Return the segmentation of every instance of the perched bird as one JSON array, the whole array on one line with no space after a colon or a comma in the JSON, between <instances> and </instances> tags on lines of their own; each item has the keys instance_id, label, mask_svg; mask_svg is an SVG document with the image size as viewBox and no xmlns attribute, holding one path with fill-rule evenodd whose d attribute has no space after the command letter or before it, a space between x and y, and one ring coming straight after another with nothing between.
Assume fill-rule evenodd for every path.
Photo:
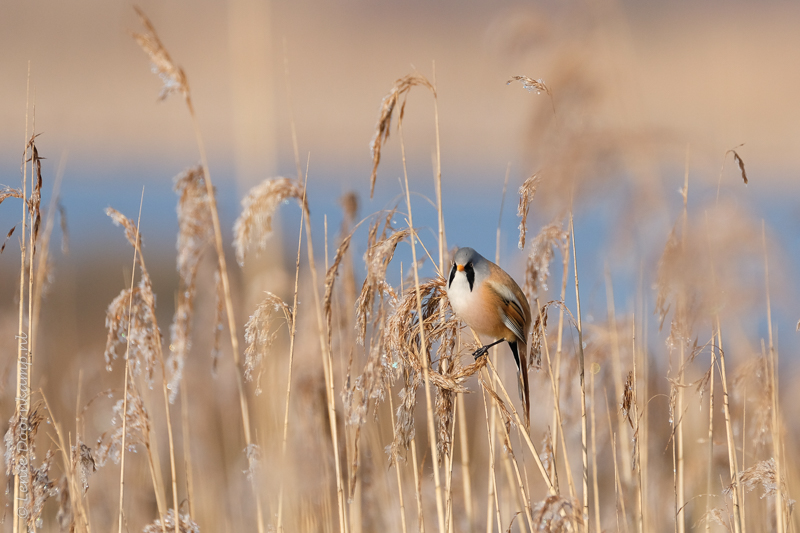
<instances>
[{"instance_id":1,"label":"perched bird","mask_svg":"<svg viewBox=\"0 0 800 533\"><path fill-rule=\"evenodd\" d=\"M530 395L527 368L527 346L526 342L531 320L531 313L527 299L518 285L508 274L497 265L482 256L472 248L465 247L457 250L455 254L447 285L447 294L455 314L483 338L491 339L490 343L483 346L473 353L475 359L485 354L489 348L507 340L515 359L517 370L519 395L523 405L526 428L530 430Z\"/></svg>"}]
</instances>

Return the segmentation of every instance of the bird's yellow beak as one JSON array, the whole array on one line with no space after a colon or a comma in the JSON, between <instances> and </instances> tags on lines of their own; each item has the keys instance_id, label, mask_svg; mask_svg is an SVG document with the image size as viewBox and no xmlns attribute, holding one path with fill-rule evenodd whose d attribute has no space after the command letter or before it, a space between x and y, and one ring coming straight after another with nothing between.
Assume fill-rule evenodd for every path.
<instances>
[{"instance_id":1,"label":"bird's yellow beak","mask_svg":"<svg viewBox=\"0 0 800 533\"><path fill-rule=\"evenodd\" d=\"M459 272L464 271L464 265L458 264L457 263L456 267Z\"/></svg>"}]
</instances>

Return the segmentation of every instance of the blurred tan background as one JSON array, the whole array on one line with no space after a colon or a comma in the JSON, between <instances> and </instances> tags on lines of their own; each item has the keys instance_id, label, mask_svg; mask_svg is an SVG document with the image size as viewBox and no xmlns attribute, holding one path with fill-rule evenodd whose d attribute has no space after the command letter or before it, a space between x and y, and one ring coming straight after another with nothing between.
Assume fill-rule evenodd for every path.
<instances>
[{"instance_id":1,"label":"blurred tan background","mask_svg":"<svg viewBox=\"0 0 800 533\"><path fill-rule=\"evenodd\" d=\"M612 95L597 120L662 129L713 157L745 141L743 156L760 182L794 182L798 165L800 108L795 100L800 86L800 6L792 2L553 2L442 2L378 3L349 0L341 2L181 1L139 3L151 18L176 62L186 70L211 157L221 165L236 164L242 175L293 171L283 59L288 59L293 106L302 153L311 152L312 166L350 172L368 168L370 138L381 98L395 79L415 68L431 77L431 62L436 60L446 181L457 179L464 169L502 168L521 154L520 136L534 97L504 83L511 75L524 74L550 82L559 67L551 43L577 47L590 38L594 44L592 63ZM174 102L156 103L158 79L145 73L149 63L127 33L140 27L130 2L84 0L70 3L42 1L4 3L0 20L1 77L0 82L0 132L6 182L11 182L23 139L27 64L31 65L31 94L35 96L37 123L51 158L67 149L82 179L106 179L116 168L146 160L193 161L197 156L183 108ZM408 142L428 150L429 138L409 135ZM320 169L315 179L333 179ZM478 179L478 173L464 173L468 179Z\"/></svg>"},{"instance_id":2,"label":"blurred tan background","mask_svg":"<svg viewBox=\"0 0 800 533\"><path fill-rule=\"evenodd\" d=\"M226 247L242 195L254 182L277 175L296 176L290 110L296 127L302 169L309 165L309 197L317 255L323 255L323 216L328 216L331 258L342 218L338 197L349 189L358 193L361 217L396 204L402 175L397 134L393 131L382 160L374 200L369 202L370 149L381 100L397 78L416 70L436 79L439 100L445 217L448 245L470 245L493 256L505 172L509 168L508 193L501 222L501 265L522 280L525 254L517 251L516 191L525 178L544 167L551 170L532 206L528 225L533 234L576 197L576 236L586 330L603 327L606 317L605 269L615 283L619 316L635 310L653 336L640 342L653 350L653 391L666 392L667 351L652 312L659 257L680 214L685 165L689 169L691 228L701 228L711 217L720 242L708 247L699 231L692 234L691 251L728 265L724 317L732 358L739 364L759 351L758 341L767 334L759 222L766 218L774 301L784 383L798 373L792 364L798 342L793 328L800 315L793 278L800 260L800 159L800 4L793 2L665 2L645 1L439 2L146 0L138 4L154 24L167 50L187 74L218 194ZM45 157L45 202L59 163L65 166L62 199L69 220L70 256L55 255L53 283L43 306L41 387L50 386L59 420L71 420L78 392L74 382L81 374L83 399L122 383L120 364L108 375L102 362L105 308L130 279L130 249L102 211L109 205L134 218L142 195L144 248L157 296L160 328L166 333L174 311L176 221L172 177L200 159L188 114L177 96L158 102L160 82L129 33L142 29L131 3L103 0L72 2L4 2L0 12L0 183L17 187L24 138L28 68L39 150ZM240 528L252 510L242 472L244 465L230 353L223 353L218 376L210 373L211 314L214 310L211 258L205 258L195 351L200 358L187 368L198 463L208 467L211 481L199 489L203 524L209 531ZM293 435L297 463L288 462L302 516L318 514L314 492L326 486L312 475L327 460L316 339L309 333L299 345L298 398L291 411L301 422ZM429 95L417 88L409 96L404 129L413 190L432 198L433 106ZM277 357L266 364L265 395L254 399L254 417L268 466L276 464L286 361ZM266 285L290 300L300 211L293 204L281 210ZM0 259L0 332L5 342L14 332L19 255L15 236ZM240 329L261 293L244 294L248 276L230 261ZM662 426L651 447L661 486L671 486L670 464L661 455L670 433ZM87 416L90 440L108 428L111 400L100 399ZM513 74L542 78L552 90L553 100L506 83ZM422 238L434 240L435 210L415 196L415 222L424 228ZM382 449L392 438L385 422L369 446L375 472L385 472ZM3 416L11 411L12 358L3 350L1 399ZM676 269L707 289L708 268L693 257ZM19 205L11 200L0 206L0 236L17 223ZM147 511L131 520L141 525L153 519L151 497L134 492L135 508ZM361 283L365 237L353 239L354 279ZM739 146L751 182L746 188L728 150ZM90 496L116 490L115 473L105 471ZM147 485L147 474L141 456L131 469L132 485ZM785 418L797 420L795 392L785 387ZM472 426L477 456L485 459L485 428ZM337 396L341 389L347 362L344 352L335 360ZM659 494L653 494L655 521L672 515ZM308 293L301 328L316 332ZM662 423L667 417L663 393L652 409ZM114 510L97 510L96 524L113 523ZM787 440L792 456L800 429L792 423ZM577 448L577 417L569 420L571 445ZM403 244L392 269L401 259L408 268L410 252ZM470 396L468 410L481 413L479 395ZM274 504L277 488L266 483L265 499ZM560 284L553 280L546 299L557 299ZM717 446L717 470L726 465L722 448ZM306 291L310 285L304 258L302 276ZM604 480L614 480L606 463ZM598 361L609 351L600 345Z\"/></svg>"}]
</instances>

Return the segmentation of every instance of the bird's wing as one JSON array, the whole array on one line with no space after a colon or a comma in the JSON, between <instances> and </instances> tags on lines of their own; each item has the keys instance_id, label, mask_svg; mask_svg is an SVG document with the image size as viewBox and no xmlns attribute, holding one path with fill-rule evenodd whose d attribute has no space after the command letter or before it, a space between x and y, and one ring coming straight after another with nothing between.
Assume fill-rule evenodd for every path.
<instances>
[{"instance_id":1,"label":"bird's wing","mask_svg":"<svg viewBox=\"0 0 800 533\"><path fill-rule=\"evenodd\" d=\"M520 340L526 340L530 317L530 311L527 304L527 300L524 295L513 280L501 270L501 272L504 276L499 283L490 282L492 288L500 297L502 301L501 314L505 326Z\"/></svg>"}]
</instances>

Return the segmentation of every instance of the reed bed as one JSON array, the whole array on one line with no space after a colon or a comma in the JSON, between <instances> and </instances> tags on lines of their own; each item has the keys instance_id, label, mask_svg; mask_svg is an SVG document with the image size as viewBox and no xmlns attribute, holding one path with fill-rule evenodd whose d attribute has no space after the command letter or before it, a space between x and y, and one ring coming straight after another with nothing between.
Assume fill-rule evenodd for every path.
<instances>
[{"instance_id":1,"label":"reed bed","mask_svg":"<svg viewBox=\"0 0 800 533\"><path fill-rule=\"evenodd\" d=\"M173 61L146 15L138 10L144 30L133 35L162 81L161 96L181 95L191 117L200 159L175 178L177 283L160 293L145 260L146 237L130 216L109 207L107 215L122 228L134 258L114 266L129 271L106 311L106 340L79 354L60 353L70 363L39 365L38 358L56 314L47 311L46 285L60 283L49 250L58 201L42 209L42 191L52 180L43 167L36 132L26 132L21 187L0 189L1 209L22 208L22 218L3 243L6 261L19 235L20 263L16 313L4 312L2 331L14 329L15 345L3 351L7 376L0 400L9 420L5 439L5 531L279 531L356 533L374 531L537 531L797 531L796 423L783 410L793 396L781 381L781 360L771 301L780 257L764 223L736 203L722 180L748 181L741 145L723 154L715 198L693 200L690 162L678 178L683 206L667 213L672 229L659 234L658 257L638 257L640 276L626 302L615 299L614 267L584 261L582 231L593 188L608 183L610 171L602 165L612 153L623 165L641 143L578 120L587 111L579 96L589 79L569 73L549 83L526 76L510 77L541 97L534 139L551 149L541 166L515 187L518 191L519 251L501 257L498 236L497 261L521 280L535 320L530 332L531 432L526 431L515 394L507 392L514 369L504 345L475 361L470 355L480 343L452 312L444 287L453 249L445 239L447 181L442 178L436 79L415 71L396 80L382 100L371 146L373 167L360 192L371 196L384 185L380 155L396 149L402 160L402 201L360 218L358 192L343 198L343 226L331 237L312 235L314 172L302 172L296 132L292 132L298 176L268 178L245 194L235 226L223 229L187 74ZM261 255L277 254L272 221L277 216L299 219L295 265L255 308L245 307L248 279L240 270ZM403 124L405 120L430 121L437 230L425 233L416 223L421 203L410 188ZM605 302L587 301L577 271L605 271ZM434 100L434 117L421 117L406 103L412 91ZM765 322L765 337L743 323ZM158 308L175 309L169 325ZM495 205L502 214L505 189ZM458 243L469 243L451 227ZM630 220L620 215L621 233Z\"/></svg>"}]
</instances>

